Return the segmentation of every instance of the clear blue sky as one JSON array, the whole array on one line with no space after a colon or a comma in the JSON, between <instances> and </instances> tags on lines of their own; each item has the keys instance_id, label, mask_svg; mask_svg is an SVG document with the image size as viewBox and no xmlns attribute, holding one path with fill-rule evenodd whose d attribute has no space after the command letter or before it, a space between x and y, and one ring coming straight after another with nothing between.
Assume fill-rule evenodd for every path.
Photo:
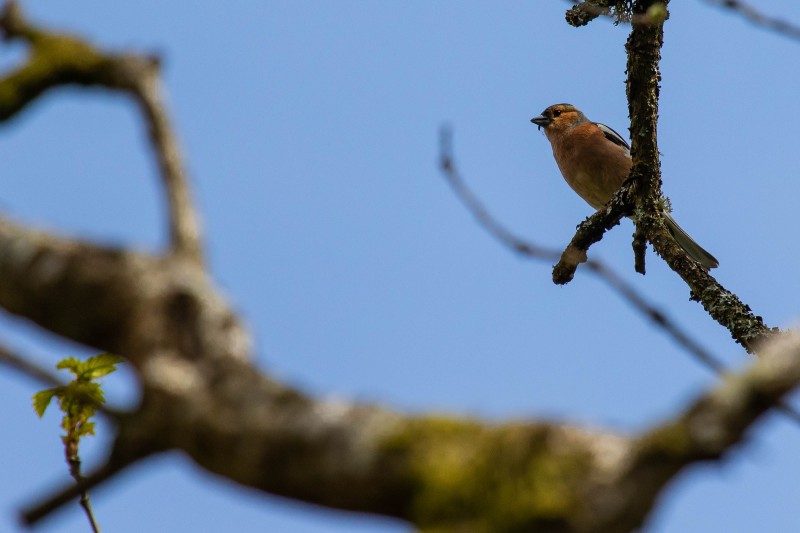
<instances>
[{"instance_id":1,"label":"clear blue sky","mask_svg":"<svg viewBox=\"0 0 800 533\"><path fill-rule=\"evenodd\" d=\"M581 273L565 288L550 283L550 265L520 260L486 235L456 200L436 169L437 129L445 121L455 129L455 151L463 176L496 215L515 231L540 244L563 247L590 209L562 182L545 137L527 121L549 104L567 101L627 135L624 44L629 29L603 20L577 30L562 22L566 2L356 2L89 2L26 3L38 20L80 33L107 47L162 52L165 80L203 217L214 277L254 331L260 367L312 394L378 402L406 411L447 411L496 419L544 417L635 433L670 415L714 381L710 375L594 277ZM794 119L798 114L800 44L761 30L701 2L673 2L663 50L660 137L665 191L673 201L675 219L721 261L715 276L773 326L793 326L798 315L797 237L798 157ZM16 219L71 233L156 251L164 243L162 199L140 122L128 100L105 92L68 89L48 95L0 132L3 173L0 209ZM105 531L268 531L294 533L408 532L404 523L317 509L244 490L201 471L177 453L137 466L92 496ZM800 470L800 428L770 415L723 465L694 467L672 485L646 531L795 532L800 526L797 499ZM0 531L16 531L15 509L68 479L54 413L38 421L29 405L38 384L0 369L3 431ZM633 273L628 221L592 249L732 367L742 367L749 359L689 296L686 286L651 253L645 278ZM33 327L2 314L0 338L50 366L64 356L90 353L73 345L55 342ZM44 524L42 532L88 531L76 504ZM136 396L129 375L108 379L114 401L122 403ZM800 6L793 0L763 3L766 10L800 22ZM86 447L87 463L98 462L107 440L101 435ZM17 62L21 50L2 48L0 66Z\"/></svg>"}]
</instances>

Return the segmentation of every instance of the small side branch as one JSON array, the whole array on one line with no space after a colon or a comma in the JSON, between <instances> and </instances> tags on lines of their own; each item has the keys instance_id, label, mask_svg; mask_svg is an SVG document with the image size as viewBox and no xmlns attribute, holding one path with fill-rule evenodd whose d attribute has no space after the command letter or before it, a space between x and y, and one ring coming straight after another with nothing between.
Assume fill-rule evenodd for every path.
<instances>
[{"instance_id":1,"label":"small side branch","mask_svg":"<svg viewBox=\"0 0 800 533\"><path fill-rule=\"evenodd\" d=\"M521 239L514 235L494 218L480 201L465 184L455 165L452 148L452 130L448 127L443 127L440 131L439 139L440 145L440 170L460 201L465 205L467 209L490 234L503 244L521 255L544 260L554 260L558 258L558 254L555 250L547 249Z\"/></svg>"},{"instance_id":2,"label":"small side branch","mask_svg":"<svg viewBox=\"0 0 800 533\"><path fill-rule=\"evenodd\" d=\"M173 252L201 263L203 259L201 229L199 219L194 207L177 137L171 125L165 104L158 69L159 62L153 59L148 67L137 80L135 96L148 127L150 141L157 158L163 185L166 193L170 216L170 238Z\"/></svg>"},{"instance_id":3,"label":"small side branch","mask_svg":"<svg viewBox=\"0 0 800 533\"><path fill-rule=\"evenodd\" d=\"M83 487L85 481L81 471L81 461L77 451L77 443L74 450L68 445L66 449L66 455L70 473L73 478L79 486ZM86 515L92 529L93 533L100 533L100 529L94 514L91 504L87 488L82 488L80 492L79 502Z\"/></svg>"},{"instance_id":4,"label":"small side branch","mask_svg":"<svg viewBox=\"0 0 800 533\"><path fill-rule=\"evenodd\" d=\"M117 413L118 426L115 441L109 457L103 465L87 475L83 475L80 470L80 461L77 456L77 450L66 450L71 473L77 483L66 485L46 496L39 501L22 510L21 519L24 524L32 526L78 497L88 516L92 513L88 500L88 491L98 487L132 465L164 450L163 437L166 432L158 426L158 418L163 412L163 408L153 408L152 403L145 399L137 411L130 413Z\"/></svg>"},{"instance_id":5,"label":"small side branch","mask_svg":"<svg viewBox=\"0 0 800 533\"><path fill-rule=\"evenodd\" d=\"M70 484L57 491L51 496L40 502L22 510L20 517L22 523L28 526L32 526L75 499L80 498L90 490L119 473L126 465L116 465L108 464L87 476L80 476L80 480L74 484Z\"/></svg>"},{"instance_id":6,"label":"small side branch","mask_svg":"<svg viewBox=\"0 0 800 533\"><path fill-rule=\"evenodd\" d=\"M561 285L568 283L572 280L579 264L587 261L587 252L592 245L602 239L605 232L616 226L623 217L628 215L633 211L632 188L632 182L626 182L604 209L599 210L583 221L578 227L576 233L554 267L552 277L554 283Z\"/></svg>"},{"instance_id":7,"label":"small side branch","mask_svg":"<svg viewBox=\"0 0 800 533\"><path fill-rule=\"evenodd\" d=\"M646 251L647 243L646 236L638 224L634 232L632 246L634 253L634 259L635 271L643 275L646 275Z\"/></svg>"}]
</instances>

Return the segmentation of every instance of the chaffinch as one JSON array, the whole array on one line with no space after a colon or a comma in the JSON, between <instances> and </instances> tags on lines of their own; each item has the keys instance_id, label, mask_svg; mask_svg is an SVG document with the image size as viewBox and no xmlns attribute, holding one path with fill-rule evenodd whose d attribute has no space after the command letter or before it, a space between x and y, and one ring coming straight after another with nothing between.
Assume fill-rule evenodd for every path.
<instances>
[{"instance_id":1,"label":"chaffinch","mask_svg":"<svg viewBox=\"0 0 800 533\"><path fill-rule=\"evenodd\" d=\"M576 193L595 209L600 209L608 202L628 177L632 164L629 144L615 131L606 125L590 121L580 110L569 104L556 104L545 109L540 116L535 117L530 121L543 129L551 144L556 162L565 180ZM698 244L664 210L663 215L666 226L679 245L696 261L708 269L718 267L718 261Z\"/></svg>"}]
</instances>

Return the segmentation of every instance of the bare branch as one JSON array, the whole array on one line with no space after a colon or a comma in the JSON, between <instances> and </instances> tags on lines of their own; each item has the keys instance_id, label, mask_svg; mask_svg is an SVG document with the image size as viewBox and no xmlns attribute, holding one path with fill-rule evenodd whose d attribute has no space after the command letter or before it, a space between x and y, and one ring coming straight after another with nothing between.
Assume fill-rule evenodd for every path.
<instances>
[{"instance_id":1,"label":"bare branch","mask_svg":"<svg viewBox=\"0 0 800 533\"><path fill-rule=\"evenodd\" d=\"M453 189L458 199L465 205L468 210L489 233L503 244L519 254L530 257L550 261L556 260L559 255L557 251L545 248L524 240L514 235L494 218L466 185L460 175L455 165L452 150L452 132L449 127L443 127L440 131L439 139L440 143L440 168L447 181Z\"/></svg>"},{"instance_id":2,"label":"bare branch","mask_svg":"<svg viewBox=\"0 0 800 533\"><path fill-rule=\"evenodd\" d=\"M33 505L21 511L20 516L21 520L25 525L32 526L88 491L119 473L124 468L121 466L108 464L88 476L82 476L80 481L65 486L42 502Z\"/></svg>"},{"instance_id":3,"label":"bare branch","mask_svg":"<svg viewBox=\"0 0 800 533\"><path fill-rule=\"evenodd\" d=\"M704 269L688 257L675 242L664 225L658 206L662 194L656 130L660 73L658 68L663 31L661 25L635 23L626 46L628 52L627 87L631 120L633 166L630 178L605 209L598 211L582 224L554 270L553 278L556 283L565 283L571 280L579 262L583 261L589 246L601 238L603 233L630 208L628 196L635 184L637 233L641 230L653 245L654 249L689 286L692 298L700 302L712 318L729 330L734 339L752 353L756 351L759 343L776 334L778 330L768 328L761 317L757 316L735 295L723 287ZM667 1L639 0L633 4L633 14L645 14L655 5L666 7Z\"/></svg>"},{"instance_id":4,"label":"bare branch","mask_svg":"<svg viewBox=\"0 0 800 533\"><path fill-rule=\"evenodd\" d=\"M149 127L150 139L159 163L163 184L166 191L170 215L170 232L173 252L201 263L203 258L200 222L193 205L185 169L177 137L172 128L163 100L161 82L155 60L151 65L137 80L136 98Z\"/></svg>"},{"instance_id":5,"label":"bare branch","mask_svg":"<svg viewBox=\"0 0 800 533\"><path fill-rule=\"evenodd\" d=\"M706 3L718 6L735 12L742 16L750 22L767 30L775 32L795 40L800 40L800 26L788 22L780 18L767 16L751 6L739 0L702 0Z\"/></svg>"},{"instance_id":6,"label":"bare branch","mask_svg":"<svg viewBox=\"0 0 800 533\"><path fill-rule=\"evenodd\" d=\"M92 529L93 533L100 533L100 529L92 508L88 490L83 486L84 480L81 470L81 460L78 454L77 441L73 446L69 443L65 446L67 460L69 467L70 474L81 489L79 500L80 505L83 510Z\"/></svg>"},{"instance_id":7,"label":"bare branch","mask_svg":"<svg viewBox=\"0 0 800 533\"><path fill-rule=\"evenodd\" d=\"M590 271L599 277L629 304L647 318L705 367L721 377L726 375L726 370L720 359L710 353L655 305L648 301L612 269L599 261L586 258L585 252L591 239L599 240L609 219L615 225L619 219L610 213L624 212L631 181L617 193L607 209L599 211L585 221L565 252L561 254L558 265L554 269L554 277L557 272L570 272L570 281L579 262L567 260L571 256L583 255L580 262L585 262ZM521 256L546 261L552 261L559 257L558 251L539 246L515 235L498 221L491 214L464 182L455 164L452 148L452 130L443 127L440 133L440 169L458 198L486 230L502 244ZM800 424L800 413L787 403L781 401L777 408L796 424Z\"/></svg>"}]
</instances>

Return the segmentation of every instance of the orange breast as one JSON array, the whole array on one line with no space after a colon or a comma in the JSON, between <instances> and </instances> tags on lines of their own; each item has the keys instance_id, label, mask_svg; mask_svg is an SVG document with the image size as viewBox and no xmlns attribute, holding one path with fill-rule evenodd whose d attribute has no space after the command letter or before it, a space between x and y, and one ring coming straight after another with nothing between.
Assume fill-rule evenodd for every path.
<instances>
[{"instance_id":1,"label":"orange breast","mask_svg":"<svg viewBox=\"0 0 800 533\"><path fill-rule=\"evenodd\" d=\"M573 190L594 208L598 209L608 202L627 177L633 162L621 147L607 140L601 131L594 124L586 123L555 139L551 139L554 155L563 176Z\"/></svg>"}]
</instances>

